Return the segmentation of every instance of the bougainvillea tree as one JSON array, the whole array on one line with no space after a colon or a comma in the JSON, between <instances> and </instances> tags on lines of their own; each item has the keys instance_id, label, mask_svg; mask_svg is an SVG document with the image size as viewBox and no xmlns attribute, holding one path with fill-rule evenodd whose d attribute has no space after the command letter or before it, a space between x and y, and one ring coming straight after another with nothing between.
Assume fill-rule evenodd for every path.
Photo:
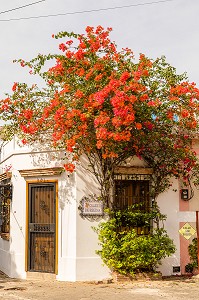
<instances>
[{"instance_id":1,"label":"bougainvillea tree","mask_svg":"<svg viewBox=\"0 0 199 300\"><path fill-rule=\"evenodd\" d=\"M173 176L187 180L190 176L197 175L198 163L196 156L192 149L191 142L198 129L199 91L194 83L189 83L185 75L177 75L175 70L163 57L152 60L141 54L136 60L131 49L126 48L118 51L115 42L110 40L111 28L105 29L100 26L96 28L87 26L84 34L61 32L52 37L60 40L58 54L40 55L28 62L19 59L21 66L30 68L28 73L40 75L44 85L42 89L35 85L29 86L23 83L14 83L12 88L13 92L0 102L0 115L3 120L8 121L2 129L2 133L7 139L17 134L23 143L31 143L36 140L47 144L56 149L65 149L68 154L64 166L66 171L73 172L76 164L82 154L87 156L91 169L100 183L102 199L109 205L109 191L115 168L130 157L137 156L146 161L153 170L153 198L169 186L169 179Z\"/></svg>"}]
</instances>

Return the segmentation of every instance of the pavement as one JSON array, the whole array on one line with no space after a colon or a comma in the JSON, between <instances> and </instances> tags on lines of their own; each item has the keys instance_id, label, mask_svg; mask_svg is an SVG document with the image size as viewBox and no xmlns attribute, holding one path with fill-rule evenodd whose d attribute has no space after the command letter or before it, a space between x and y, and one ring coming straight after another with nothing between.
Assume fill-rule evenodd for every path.
<instances>
[{"instance_id":1,"label":"pavement","mask_svg":"<svg viewBox=\"0 0 199 300\"><path fill-rule=\"evenodd\" d=\"M9 278L3 274L0 274L0 299L5 300L74 300L149 300L199 300L199 279L197 276L189 277L173 277L160 280L139 280L130 282L114 283L109 281L105 282L64 282L49 280L21 280Z\"/></svg>"}]
</instances>

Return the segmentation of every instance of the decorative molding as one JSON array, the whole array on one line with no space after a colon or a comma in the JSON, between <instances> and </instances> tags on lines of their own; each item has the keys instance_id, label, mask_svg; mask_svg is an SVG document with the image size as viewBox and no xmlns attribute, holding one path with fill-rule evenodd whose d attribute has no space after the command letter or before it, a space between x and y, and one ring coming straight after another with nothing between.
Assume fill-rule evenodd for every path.
<instances>
[{"instance_id":1,"label":"decorative molding","mask_svg":"<svg viewBox=\"0 0 199 300\"><path fill-rule=\"evenodd\" d=\"M19 170L19 172L22 177L34 177L49 176L53 176L60 175L64 170L64 168L62 167L54 167L52 168L47 168L35 169Z\"/></svg>"},{"instance_id":2,"label":"decorative molding","mask_svg":"<svg viewBox=\"0 0 199 300\"><path fill-rule=\"evenodd\" d=\"M117 174L130 174L128 175L134 174L138 175L153 174L153 169L148 167L135 167L129 166L131 167L127 166L120 166L116 167L116 168L114 173Z\"/></svg>"}]
</instances>

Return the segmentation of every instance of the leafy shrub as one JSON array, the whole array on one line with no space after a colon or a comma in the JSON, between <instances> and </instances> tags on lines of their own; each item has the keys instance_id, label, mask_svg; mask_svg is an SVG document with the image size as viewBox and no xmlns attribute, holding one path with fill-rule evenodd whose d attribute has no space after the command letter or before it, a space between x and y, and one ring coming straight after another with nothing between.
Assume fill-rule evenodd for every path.
<instances>
[{"instance_id":1,"label":"leafy shrub","mask_svg":"<svg viewBox=\"0 0 199 300\"><path fill-rule=\"evenodd\" d=\"M197 256L198 251L197 238L195 238L191 241L193 242L188 246L188 250L190 257L191 262L193 263L196 268L198 265L198 254Z\"/></svg>"},{"instance_id":2,"label":"leafy shrub","mask_svg":"<svg viewBox=\"0 0 199 300\"><path fill-rule=\"evenodd\" d=\"M103 222L95 229L98 234L99 242L100 240L101 250L96 251L101 257L103 261L111 270L116 271L122 274L133 274L137 272L148 272L155 271L155 269L160 263L161 259L171 255L175 252L175 247L172 240L169 237L163 228L155 228L147 235L142 234L138 235L132 225L136 226L137 222L142 221L142 227L149 226L150 222L158 217L161 218L165 217L157 211L146 213L139 211L134 212L129 209L123 212L119 211L111 214L110 218L107 222ZM124 220L129 221L125 224Z\"/></svg>"},{"instance_id":3,"label":"leafy shrub","mask_svg":"<svg viewBox=\"0 0 199 300\"><path fill-rule=\"evenodd\" d=\"M197 238L195 238L191 241L193 242L188 246L188 250L190 258L190 263L188 263L185 267L185 271L189 273L192 273L194 269L194 268L198 268L198 251Z\"/></svg>"}]
</instances>

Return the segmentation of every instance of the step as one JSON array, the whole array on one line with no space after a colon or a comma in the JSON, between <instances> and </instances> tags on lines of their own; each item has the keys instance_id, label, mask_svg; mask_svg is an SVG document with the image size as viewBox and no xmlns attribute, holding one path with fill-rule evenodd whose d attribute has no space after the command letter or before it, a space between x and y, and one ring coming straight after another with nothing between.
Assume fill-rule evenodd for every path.
<instances>
[{"instance_id":1,"label":"step","mask_svg":"<svg viewBox=\"0 0 199 300\"><path fill-rule=\"evenodd\" d=\"M35 272L27 272L26 275L27 273L26 279L29 280L49 280L47 281L52 280L52 281L56 280L56 274L51 273Z\"/></svg>"}]
</instances>

